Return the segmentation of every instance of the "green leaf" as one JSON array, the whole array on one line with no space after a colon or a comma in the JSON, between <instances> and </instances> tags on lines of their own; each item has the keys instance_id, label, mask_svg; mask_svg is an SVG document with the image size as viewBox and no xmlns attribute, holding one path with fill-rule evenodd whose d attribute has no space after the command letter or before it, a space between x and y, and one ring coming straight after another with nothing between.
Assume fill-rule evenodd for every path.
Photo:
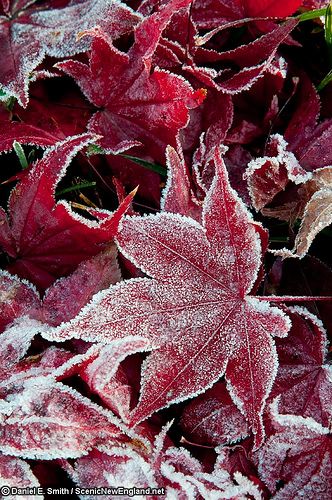
<instances>
[{"instance_id":1,"label":"green leaf","mask_svg":"<svg viewBox=\"0 0 332 500\"><path fill-rule=\"evenodd\" d=\"M324 16L326 13L327 8L323 8L319 9L316 9L311 11L305 12L297 16L300 22L314 19Z\"/></svg>"},{"instance_id":2,"label":"green leaf","mask_svg":"<svg viewBox=\"0 0 332 500\"><path fill-rule=\"evenodd\" d=\"M156 163L152 163L133 156L124 154L120 154L119 156L121 156L134 162L135 163L159 174L166 177L167 173L167 169L161 165Z\"/></svg>"},{"instance_id":3,"label":"green leaf","mask_svg":"<svg viewBox=\"0 0 332 500\"><path fill-rule=\"evenodd\" d=\"M63 189L59 191L56 191L56 196L58 196L74 191L76 191L87 188L94 187L96 186L96 182L92 181L91 182L87 181L79 184L74 185Z\"/></svg>"},{"instance_id":4,"label":"green leaf","mask_svg":"<svg viewBox=\"0 0 332 500\"><path fill-rule=\"evenodd\" d=\"M89 156L91 156L99 154L107 154L105 150L103 148L96 144L91 144L87 147L86 151L86 155Z\"/></svg>"},{"instance_id":5,"label":"green leaf","mask_svg":"<svg viewBox=\"0 0 332 500\"><path fill-rule=\"evenodd\" d=\"M20 162L22 169L26 169L27 168L29 164L24 151L23 148L19 142L15 141L13 143L13 148Z\"/></svg>"},{"instance_id":6,"label":"green leaf","mask_svg":"<svg viewBox=\"0 0 332 500\"><path fill-rule=\"evenodd\" d=\"M319 92L327 85L332 81L332 70L329 71L329 72L323 79L316 88L317 88L318 93Z\"/></svg>"},{"instance_id":7,"label":"green leaf","mask_svg":"<svg viewBox=\"0 0 332 500\"><path fill-rule=\"evenodd\" d=\"M326 9L325 20L325 30L324 28L325 39L327 46L329 57L330 67L332 64L332 7L331 2Z\"/></svg>"}]
</instances>

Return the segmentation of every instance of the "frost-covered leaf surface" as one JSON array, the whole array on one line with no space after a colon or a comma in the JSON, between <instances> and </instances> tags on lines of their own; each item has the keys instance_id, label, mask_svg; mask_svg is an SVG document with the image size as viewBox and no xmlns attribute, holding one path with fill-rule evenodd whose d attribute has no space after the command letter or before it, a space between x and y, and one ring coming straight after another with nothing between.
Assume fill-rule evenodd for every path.
<instances>
[{"instance_id":1,"label":"frost-covered leaf surface","mask_svg":"<svg viewBox=\"0 0 332 500\"><path fill-rule=\"evenodd\" d=\"M205 393L189 403L185 409L181 418L181 427L186 435L190 436L190 439L198 443L205 444L221 445L240 440L248 435L248 425L244 417L232 400L227 391L225 383L219 382Z\"/></svg>"},{"instance_id":2,"label":"frost-covered leaf surface","mask_svg":"<svg viewBox=\"0 0 332 500\"><path fill-rule=\"evenodd\" d=\"M176 10L188 4L188 0L173 0L170 4L139 25L135 32L135 42L128 53L123 53L114 47L108 33L98 29L88 31L84 34L92 38L92 48L89 66L77 61L67 61L56 65L75 79L88 99L96 106L103 109L95 114L90 121L89 128L92 132L103 135L101 145L109 151L118 152L143 144L151 151L159 151L159 157L167 144L175 145L175 134L188 123L189 109L197 107L206 96L203 90L194 91L185 79L157 69L151 70L151 58L162 32ZM110 60L110 65L100 70L101 60Z\"/></svg>"},{"instance_id":3,"label":"frost-covered leaf surface","mask_svg":"<svg viewBox=\"0 0 332 500\"><path fill-rule=\"evenodd\" d=\"M225 374L230 394L235 402L249 420L259 443L264 439L261 415L276 373L277 361L272 335L285 336L289 328L289 320L280 310L247 295L251 290L261 266L261 241L255 225L245 207L229 185L225 167L217 149L215 159L217 174L204 205L204 226L200 226L196 221L176 215L163 214L142 218L134 217L125 221L118 237L118 242L123 253L152 277L129 281L98 294L76 319L46 334L48 338L60 340L73 337L106 342L134 333L151 340L152 346L156 348L143 365L141 399L132 416L132 422L138 422L160 408L196 395L205 390Z\"/></svg>"},{"instance_id":4,"label":"frost-covered leaf surface","mask_svg":"<svg viewBox=\"0 0 332 500\"><path fill-rule=\"evenodd\" d=\"M36 6L34 2L26 2L22 4L20 2L10 1L8 7L0 18L0 38L4 63L1 67L0 78L0 84L7 93L17 98L24 107L28 104L28 85L31 74L40 63L46 55L57 57L69 56L86 50L89 46L86 40L78 42L76 38L78 33L95 25L103 25L110 35L115 38L124 33L128 32L137 21L141 18L122 3L115 0L87 1L82 2L78 0L70 3L62 8L56 8L56 2L49 1L44 5Z\"/></svg>"},{"instance_id":5,"label":"frost-covered leaf surface","mask_svg":"<svg viewBox=\"0 0 332 500\"><path fill-rule=\"evenodd\" d=\"M326 500L330 497L331 483L331 441L329 428L321 425L311 418L307 418L291 415L279 415L274 407L273 422L275 431L258 454L259 464L258 469L264 482L266 483L276 499L297 499L304 498L313 499L318 497ZM283 485L276 490L277 481L282 481Z\"/></svg>"},{"instance_id":6,"label":"frost-covered leaf surface","mask_svg":"<svg viewBox=\"0 0 332 500\"><path fill-rule=\"evenodd\" d=\"M4 486L25 488L30 487L38 488L40 484L32 472L30 467L24 460L6 455L0 455L0 488ZM38 500L45 498L41 495L33 495ZM20 495L22 499L27 500L30 495ZM15 499L16 495L6 495L11 500Z\"/></svg>"},{"instance_id":7,"label":"frost-covered leaf surface","mask_svg":"<svg viewBox=\"0 0 332 500\"><path fill-rule=\"evenodd\" d=\"M327 351L326 347L327 343L326 332L321 322L313 315L303 308L296 307L289 310L292 326L287 339L277 339L277 346L279 365L278 373L271 397L280 395L279 408L281 413L293 413L297 415L312 417L322 424L327 426L331 417L330 401L332 388L332 374L331 367L326 362Z\"/></svg>"},{"instance_id":8,"label":"frost-covered leaf surface","mask_svg":"<svg viewBox=\"0 0 332 500\"><path fill-rule=\"evenodd\" d=\"M36 378L28 383L21 392L1 407L0 442L4 453L27 458L39 458L46 459L76 457L86 454L92 447L104 442L105 440L116 443L120 441L122 433L115 418L112 414L92 403L77 392L70 388L46 378L44 380Z\"/></svg>"},{"instance_id":9,"label":"frost-covered leaf surface","mask_svg":"<svg viewBox=\"0 0 332 500\"><path fill-rule=\"evenodd\" d=\"M126 483L127 487L153 488L163 487L167 498L227 498L246 499L250 495L257 500L262 498L258 487L247 478L236 472L233 477L227 470L227 460L225 455L220 454L215 467L212 473L204 473L201 465L186 449L173 447L165 439L165 433L167 429L163 429L154 442L152 449L137 448L125 449L117 447L110 447L101 451L93 451L89 455L78 460L73 475L74 480L85 487L91 487L96 481L109 486L120 486Z\"/></svg>"},{"instance_id":10,"label":"frost-covered leaf surface","mask_svg":"<svg viewBox=\"0 0 332 500\"><path fill-rule=\"evenodd\" d=\"M164 497L171 500L331 499L331 416L332 190L331 8L320 0L0 0L0 456L0 487L40 487L48 499L47 488L102 487L164 488ZM87 494L69 494L75 498L117 498L122 490L99 493L92 490ZM12 490L8 498L30 498ZM145 498L158 498L151 490L140 493ZM124 491L123 498L132 498L132 491Z\"/></svg>"}]
</instances>

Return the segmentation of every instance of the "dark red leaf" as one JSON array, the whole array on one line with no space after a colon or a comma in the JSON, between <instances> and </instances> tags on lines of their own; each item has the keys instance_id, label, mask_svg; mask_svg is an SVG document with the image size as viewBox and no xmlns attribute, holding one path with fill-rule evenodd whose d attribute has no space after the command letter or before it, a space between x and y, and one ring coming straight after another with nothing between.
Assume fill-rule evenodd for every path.
<instances>
[{"instance_id":1,"label":"dark red leaf","mask_svg":"<svg viewBox=\"0 0 332 500\"><path fill-rule=\"evenodd\" d=\"M93 141L94 137L88 134L71 138L57 145L46 153L43 159L37 162L34 166L11 192L7 218L2 208L3 223L0 229L0 240L5 251L16 260L8 266L8 270L28 279L43 290L52 284L56 278L68 274L75 269L80 262L99 252L108 245L117 230L118 223L133 197L128 197L114 214L104 210L90 210L91 214L99 220L96 222L86 219L72 211L68 203L61 201L56 203L54 197L56 185L64 174L71 160L79 150Z\"/></svg>"},{"instance_id":2,"label":"dark red leaf","mask_svg":"<svg viewBox=\"0 0 332 500\"><path fill-rule=\"evenodd\" d=\"M176 133L187 124L189 117L189 109L197 107L204 99L206 93L202 90L194 92L190 86L184 79L161 70L151 68L152 57L161 35L176 10L188 4L190 0L173 0L168 5L139 25L135 32L135 42L127 54L120 51L114 47L109 36L98 28L86 32L92 39L92 49L89 66L80 62L71 60L56 65L75 79L88 99L96 106L103 109L95 114L90 121L89 130L104 136L100 144L110 152L117 153L142 144L148 148L149 154L154 154L157 158L163 158L164 149L167 144L175 145ZM110 62L107 66L101 64L106 60Z\"/></svg>"}]
</instances>

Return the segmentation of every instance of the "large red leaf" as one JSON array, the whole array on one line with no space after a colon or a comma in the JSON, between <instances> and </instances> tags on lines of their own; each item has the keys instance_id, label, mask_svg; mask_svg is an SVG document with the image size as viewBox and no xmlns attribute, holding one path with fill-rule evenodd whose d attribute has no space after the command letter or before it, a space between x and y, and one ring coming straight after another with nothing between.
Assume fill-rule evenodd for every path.
<instances>
[{"instance_id":1,"label":"large red leaf","mask_svg":"<svg viewBox=\"0 0 332 500\"><path fill-rule=\"evenodd\" d=\"M0 214L1 219L0 236L0 241L3 248L14 260L8 267L10 271L28 279L42 289L47 288L58 277L68 274L75 269L80 262L98 253L109 244L116 232L119 221L131 201L132 196L127 197L116 212L112 214L105 210L91 210L91 214L96 217L98 221L91 221L73 212L67 202L61 201L56 203L54 197L56 185L64 174L71 160L77 152L92 141L94 137L89 134L73 137L63 142L58 144L47 152L42 160L38 161L13 190L9 198L8 218L2 207Z\"/></svg>"},{"instance_id":2,"label":"large red leaf","mask_svg":"<svg viewBox=\"0 0 332 500\"><path fill-rule=\"evenodd\" d=\"M152 57L161 35L175 11L188 4L190 0L172 0L167 6L141 23L135 31L135 42L127 54L115 48L109 36L98 28L84 33L93 37L90 65L71 60L56 65L75 79L88 99L96 106L101 109L90 119L89 130L102 135L101 145L107 150L113 152L121 152L131 147L143 144L148 147L149 154L163 159L164 150L167 144L175 145L176 133L187 124L189 117L189 110L199 105L205 97L205 92L201 90L194 92L189 84L183 78L161 70L151 68ZM109 61L107 65L103 64L105 60Z\"/></svg>"},{"instance_id":3,"label":"large red leaf","mask_svg":"<svg viewBox=\"0 0 332 500\"><path fill-rule=\"evenodd\" d=\"M104 27L113 38L131 30L134 24L140 20L140 16L120 2L113 0L84 0L86 1L75 0L62 8L52 8L57 3L51 0L43 5L35 2L8 2L5 15L0 17L0 44L2 48L2 63L0 73L0 84L7 94L15 96L24 107L28 103L28 86L31 73L47 54L54 57L65 57L87 50L89 46L88 39L77 42L76 35L81 31L92 27L98 24Z\"/></svg>"},{"instance_id":4,"label":"large red leaf","mask_svg":"<svg viewBox=\"0 0 332 500\"><path fill-rule=\"evenodd\" d=\"M129 218L124 224L118 239L119 245L126 256L152 278L134 279L97 294L93 300L73 321L47 333L47 338L61 340L72 337L107 342L133 334L149 338L155 348L144 363L141 399L132 416L132 422L139 422L161 408L203 392L225 373L229 391L234 401L249 420L256 436L256 445L263 440L262 412L277 370L277 359L272 335L285 336L289 328L289 321L281 311L254 297L247 297L255 282L261 266L261 244L257 228L246 208L229 185L225 168L218 149L214 154L217 174L205 201L202 226L192 219L166 213L155 216Z\"/></svg>"}]
</instances>

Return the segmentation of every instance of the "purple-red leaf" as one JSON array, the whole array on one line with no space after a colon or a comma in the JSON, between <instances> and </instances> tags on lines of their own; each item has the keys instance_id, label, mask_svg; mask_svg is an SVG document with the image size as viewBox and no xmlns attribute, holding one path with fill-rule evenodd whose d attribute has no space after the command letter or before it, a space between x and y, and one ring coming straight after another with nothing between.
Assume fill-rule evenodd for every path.
<instances>
[{"instance_id":1,"label":"purple-red leaf","mask_svg":"<svg viewBox=\"0 0 332 500\"><path fill-rule=\"evenodd\" d=\"M275 431L258 453L259 461L258 470L261 478L269 488L275 500L292 500L296 498L304 498L312 500L319 498L328 500L332 486L332 453L330 429L321 425L311 418L304 418L299 416L278 414L274 404L272 418ZM282 486L276 492L277 486L280 481Z\"/></svg>"},{"instance_id":2,"label":"purple-red leaf","mask_svg":"<svg viewBox=\"0 0 332 500\"><path fill-rule=\"evenodd\" d=\"M279 369L271 395L272 398L280 394L279 403L280 413L293 413L297 415L311 417L323 425L328 426L332 413L330 403L332 396L332 370L325 360L327 352L326 346L327 342L325 329L320 321L310 313L302 308L295 307L288 310L292 324L290 332L287 339L276 339L279 362Z\"/></svg>"}]
</instances>

